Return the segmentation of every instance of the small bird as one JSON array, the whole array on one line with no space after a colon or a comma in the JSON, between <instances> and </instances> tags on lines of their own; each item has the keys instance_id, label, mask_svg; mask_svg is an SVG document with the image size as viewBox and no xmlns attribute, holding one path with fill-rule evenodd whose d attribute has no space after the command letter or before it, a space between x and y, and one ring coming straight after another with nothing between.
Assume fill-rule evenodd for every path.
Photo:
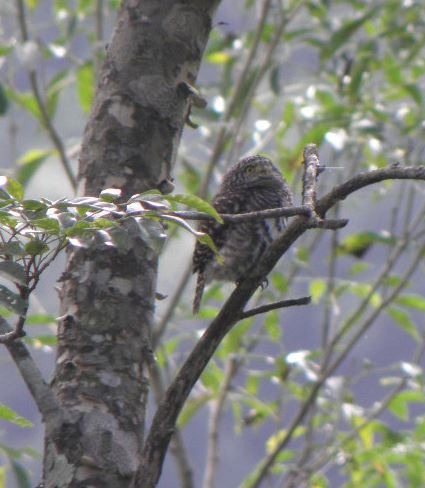
<instances>
[{"instance_id":1,"label":"small bird","mask_svg":"<svg viewBox=\"0 0 425 488\"><path fill-rule=\"evenodd\" d=\"M253 270L261 257L271 243L284 229L286 225L285 217L278 217L259 221L246 221L238 223L228 223L221 224L215 221L203 221L198 229L210 235L218 250L219 260L210 248L197 241L193 256L193 273L198 273L197 281L193 305L193 312L198 313L205 284L215 280L239 282ZM218 212L230 214L245 213L274 208L291 206L293 201L291 192L281 173L268 158L259 155L255 155L244 158L230 168L224 176L218 191L211 203Z\"/></svg>"}]
</instances>

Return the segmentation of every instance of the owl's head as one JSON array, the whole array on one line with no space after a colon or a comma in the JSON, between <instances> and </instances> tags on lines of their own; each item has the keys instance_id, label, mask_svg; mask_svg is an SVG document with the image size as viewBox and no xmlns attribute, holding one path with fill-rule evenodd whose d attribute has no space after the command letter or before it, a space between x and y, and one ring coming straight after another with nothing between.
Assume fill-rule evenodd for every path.
<instances>
[{"instance_id":1,"label":"owl's head","mask_svg":"<svg viewBox=\"0 0 425 488\"><path fill-rule=\"evenodd\" d=\"M231 190L238 188L257 188L261 187L270 188L278 188L284 185L283 177L278 169L268 158L258 155L254 155L242 159L231 168L226 174L223 179L222 186Z\"/></svg>"}]
</instances>

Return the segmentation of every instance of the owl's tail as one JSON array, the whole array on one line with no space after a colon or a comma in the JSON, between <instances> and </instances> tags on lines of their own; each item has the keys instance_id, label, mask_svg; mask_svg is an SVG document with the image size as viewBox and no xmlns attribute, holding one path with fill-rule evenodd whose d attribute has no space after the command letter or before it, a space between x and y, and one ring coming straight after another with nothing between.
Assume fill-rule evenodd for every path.
<instances>
[{"instance_id":1,"label":"owl's tail","mask_svg":"<svg viewBox=\"0 0 425 488\"><path fill-rule=\"evenodd\" d=\"M205 277L203 272L199 272L198 274L195 292L193 304L193 313L196 314L198 313L200 306L204 289L205 285Z\"/></svg>"}]
</instances>

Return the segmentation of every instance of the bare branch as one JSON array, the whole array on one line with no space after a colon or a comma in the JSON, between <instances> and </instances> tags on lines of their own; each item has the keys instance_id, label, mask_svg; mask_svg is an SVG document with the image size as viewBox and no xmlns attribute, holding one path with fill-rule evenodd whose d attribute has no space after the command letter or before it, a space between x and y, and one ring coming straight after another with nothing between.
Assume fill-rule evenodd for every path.
<instances>
[{"instance_id":1,"label":"bare branch","mask_svg":"<svg viewBox=\"0 0 425 488\"><path fill-rule=\"evenodd\" d=\"M307 296L296 299L290 299L284 300L261 306L242 312L239 317L239 321L256 315L265 313L269 311L284 308L295 306L306 305L311 303L311 296Z\"/></svg>"},{"instance_id":2,"label":"bare branch","mask_svg":"<svg viewBox=\"0 0 425 488\"><path fill-rule=\"evenodd\" d=\"M317 201L316 211L321 216L325 214L327 210L334 206L337 201L343 200L352 193L365 187L389 179L402 179L425 180L425 166L408 166L404 167L397 165L393 165L387 168L370 171L357 175L344 183L336 186L327 194Z\"/></svg>"},{"instance_id":3,"label":"bare branch","mask_svg":"<svg viewBox=\"0 0 425 488\"><path fill-rule=\"evenodd\" d=\"M20 315L17 320L14 328L4 333L0 334L0 344L7 344L12 342L17 339L25 336L26 334L23 329L26 319L26 315Z\"/></svg>"},{"instance_id":4,"label":"bare branch","mask_svg":"<svg viewBox=\"0 0 425 488\"><path fill-rule=\"evenodd\" d=\"M194 488L193 475L193 471L190 465L185 445L181 434L180 429L176 428L171 439L170 446L170 451L175 460L176 467L180 480L181 488ZM155 403L158 405L165 391L164 383L159 366L158 366L152 356L148 358L147 365L150 381L154 395Z\"/></svg>"},{"instance_id":5,"label":"bare branch","mask_svg":"<svg viewBox=\"0 0 425 488\"><path fill-rule=\"evenodd\" d=\"M33 359L29 351L22 341L18 339L5 344L7 348L30 392L43 418L54 415L58 415L60 411L58 403L55 396L48 385L44 380L41 373ZM4 319L0 317L0 332L3 336L12 332L11 328Z\"/></svg>"},{"instance_id":6,"label":"bare branch","mask_svg":"<svg viewBox=\"0 0 425 488\"><path fill-rule=\"evenodd\" d=\"M218 432L219 424L228 390L237 371L237 361L235 357L230 356L226 363L225 375L217 397L213 403L210 418L208 432L208 443L207 460L203 488L214 488L215 484L216 472L219 458L218 453Z\"/></svg>"}]
</instances>

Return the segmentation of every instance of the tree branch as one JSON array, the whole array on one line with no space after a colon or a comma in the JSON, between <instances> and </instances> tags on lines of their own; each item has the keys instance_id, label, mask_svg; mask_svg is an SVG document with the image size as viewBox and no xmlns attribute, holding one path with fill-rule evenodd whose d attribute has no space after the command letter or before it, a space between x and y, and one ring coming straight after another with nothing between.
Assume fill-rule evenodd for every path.
<instances>
[{"instance_id":1,"label":"tree branch","mask_svg":"<svg viewBox=\"0 0 425 488\"><path fill-rule=\"evenodd\" d=\"M344 199L351 194L365 187L385 180L394 179L402 179L425 180L425 166L408 166L404 167L396 165L392 165L387 168L370 171L357 175L344 183L336 186L327 194L317 201L316 210L320 216L325 214L327 210L334 206L336 202Z\"/></svg>"},{"instance_id":2,"label":"tree branch","mask_svg":"<svg viewBox=\"0 0 425 488\"><path fill-rule=\"evenodd\" d=\"M263 210L239 214L219 214L222 218L224 222L238 223L241 222L263 220L266 218L273 218L282 216L289 217L300 215L310 216L311 212L307 206L295 206L291 207L282 207ZM217 220L212 216L204 212L186 211L161 211L161 214L179 217L188 220L207 220L212 221Z\"/></svg>"},{"instance_id":3,"label":"tree branch","mask_svg":"<svg viewBox=\"0 0 425 488\"><path fill-rule=\"evenodd\" d=\"M289 299L276 302L253 308L247 311L242 312L239 317L239 321L256 315L265 313L269 311L288 307L306 305L311 303L311 296L307 296L296 299Z\"/></svg>"},{"instance_id":4,"label":"tree branch","mask_svg":"<svg viewBox=\"0 0 425 488\"><path fill-rule=\"evenodd\" d=\"M217 316L211 323L188 357L168 389L153 419L150 431L145 443L141 468L136 478L136 487L153 487L159 478L165 453L179 413L191 390L221 341L237 321L243 312L243 308L263 279L273 268L280 258L301 235L311 228L317 227L318 224L305 216L297 216L288 226L283 234L275 241L271 245L258 265L255 275L241 281L223 306ZM361 174L336 187L317 202L316 211L322 219L328 211L335 203L361 188L388 179L425 179L425 167L391 167ZM302 419L312 404L306 403L296 417ZM311 403L321 386L321 382L313 386L311 394ZM314 173L307 178L307 183L311 183ZM292 435L292 431L287 433Z\"/></svg>"},{"instance_id":5,"label":"tree branch","mask_svg":"<svg viewBox=\"0 0 425 488\"><path fill-rule=\"evenodd\" d=\"M41 373L27 348L20 339L5 344L32 396L44 420L52 415L56 415L60 412L59 405L55 396L48 385L44 380ZM4 335L13 333L12 329L3 318L0 317L0 333Z\"/></svg>"},{"instance_id":6,"label":"tree branch","mask_svg":"<svg viewBox=\"0 0 425 488\"><path fill-rule=\"evenodd\" d=\"M26 316L25 314L19 316L17 320L14 329L10 328L10 330L1 334L0 335L0 344L7 344L13 342L15 339L23 337L27 334L25 332L23 329L25 322Z\"/></svg>"}]
</instances>

